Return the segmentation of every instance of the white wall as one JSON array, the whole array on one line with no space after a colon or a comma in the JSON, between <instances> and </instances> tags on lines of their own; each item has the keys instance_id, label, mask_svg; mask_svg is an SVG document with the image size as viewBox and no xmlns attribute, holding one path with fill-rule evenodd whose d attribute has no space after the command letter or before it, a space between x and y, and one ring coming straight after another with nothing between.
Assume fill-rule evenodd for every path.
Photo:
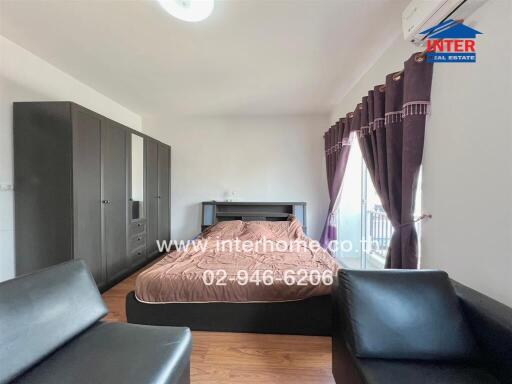
<instances>
[{"instance_id":1,"label":"white wall","mask_svg":"<svg viewBox=\"0 0 512 384\"><path fill-rule=\"evenodd\" d=\"M177 120L157 119L144 119L144 132L172 145L172 225L171 234L173 239L188 239L200 232L200 202L210 200L225 200L225 192L233 190L240 201L307 201L309 236L319 238L328 203L322 133L328 126L328 116L313 116L275 117L185 118Z\"/></svg>"},{"instance_id":2,"label":"white wall","mask_svg":"<svg viewBox=\"0 0 512 384\"><path fill-rule=\"evenodd\" d=\"M13 184L12 141L12 102L17 101L73 101L106 116L137 130L142 130L141 117L46 62L0 35L0 186L5 187ZM0 281L14 277L13 190L2 191L0 193Z\"/></svg>"},{"instance_id":3,"label":"white wall","mask_svg":"<svg viewBox=\"0 0 512 384\"><path fill-rule=\"evenodd\" d=\"M335 122L341 117L345 117L346 114L354 111L357 104L361 102L362 97L368 95L368 91L372 89L375 85L384 84L386 75L403 69L403 64L412 54L419 50L414 45L404 42L401 35L397 35L391 44L381 57L376 62L354 85L341 100L337 100L331 111L331 122Z\"/></svg>"},{"instance_id":4,"label":"white wall","mask_svg":"<svg viewBox=\"0 0 512 384\"><path fill-rule=\"evenodd\" d=\"M433 214L434 220L423 226L423 267L436 267L449 271L454 278L512 306L512 120L510 115L512 96L512 43L510 29L512 22L512 3L508 1L492 0L477 11L468 21L484 34L477 38L477 64L441 64L435 67L432 95L432 110L425 143L423 182L423 209Z\"/></svg>"},{"instance_id":5,"label":"white wall","mask_svg":"<svg viewBox=\"0 0 512 384\"><path fill-rule=\"evenodd\" d=\"M422 211L433 214L433 219L422 225L422 268L436 268L446 270L453 278L512 307L512 203L512 121L510 114L512 95L512 49L510 29L512 22L511 3L507 0L490 0L467 20L468 24L485 33L477 38L477 64L436 64L434 68L431 115L427 124L423 164ZM331 121L351 111L371 87L384 81L384 75L400 69L401 63L414 51L414 47L398 37L381 58L333 110Z\"/></svg>"}]
</instances>

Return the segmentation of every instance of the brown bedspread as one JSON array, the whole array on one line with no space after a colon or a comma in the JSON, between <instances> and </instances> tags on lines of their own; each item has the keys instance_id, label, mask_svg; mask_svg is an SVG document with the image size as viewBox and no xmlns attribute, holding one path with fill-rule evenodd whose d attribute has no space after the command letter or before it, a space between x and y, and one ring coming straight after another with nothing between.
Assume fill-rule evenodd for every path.
<instances>
[{"instance_id":1,"label":"brown bedspread","mask_svg":"<svg viewBox=\"0 0 512 384\"><path fill-rule=\"evenodd\" d=\"M204 232L197 242L186 249L172 252L137 277L135 294L140 301L152 303L185 302L273 302L298 300L330 293L329 275L335 277L338 266L333 257L305 236L299 223L293 218L287 222L252 222L232 221L222 222ZM226 242L235 239L239 241Z\"/></svg>"}]
</instances>

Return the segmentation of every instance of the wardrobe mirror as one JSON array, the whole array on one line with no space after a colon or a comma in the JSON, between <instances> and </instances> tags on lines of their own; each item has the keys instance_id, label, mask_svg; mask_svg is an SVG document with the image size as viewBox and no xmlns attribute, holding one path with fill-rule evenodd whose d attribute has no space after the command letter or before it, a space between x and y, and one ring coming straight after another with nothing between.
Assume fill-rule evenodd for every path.
<instances>
[{"instance_id":1,"label":"wardrobe mirror","mask_svg":"<svg viewBox=\"0 0 512 384\"><path fill-rule=\"evenodd\" d=\"M143 217L144 208L143 204L144 192L144 138L135 134L131 134L131 188L132 210L132 221Z\"/></svg>"}]
</instances>

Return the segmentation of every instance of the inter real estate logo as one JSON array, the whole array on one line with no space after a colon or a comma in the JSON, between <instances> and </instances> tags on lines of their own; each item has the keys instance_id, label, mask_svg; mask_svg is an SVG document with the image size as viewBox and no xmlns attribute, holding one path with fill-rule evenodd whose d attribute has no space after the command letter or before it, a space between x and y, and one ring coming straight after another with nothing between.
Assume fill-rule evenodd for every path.
<instances>
[{"instance_id":1,"label":"inter real estate logo","mask_svg":"<svg viewBox=\"0 0 512 384\"><path fill-rule=\"evenodd\" d=\"M427 58L427 62L436 63L452 63L457 62L472 63L476 62L476 36L483 33L465 25L461 21L449 19L420 33L427 36L427 47L426 52Z\"/></svg>"}]
</instances>

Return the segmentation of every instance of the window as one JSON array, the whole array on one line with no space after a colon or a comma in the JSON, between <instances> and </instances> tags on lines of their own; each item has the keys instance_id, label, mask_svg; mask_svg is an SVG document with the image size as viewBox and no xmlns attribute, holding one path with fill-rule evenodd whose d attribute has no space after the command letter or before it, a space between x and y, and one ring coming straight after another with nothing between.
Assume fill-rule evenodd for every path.
<instances>
[{"instance_id":1,"label":"window","mask_svg":"<svg viewBox=\"0 0 512 384\"><path fill-rule=\"evenodd\" d=\"M358 142L354 140L347 165L340 202L336 212L336 216L339 242L336 256L343 266L348 268L365 269L380 269L384 268L386 256L393 231L391 224L383 208L378 195L375 190L363 159ZM416 199L416 208L420 207L420 199L419 187Z\"/></svg>"}]
</instances>

